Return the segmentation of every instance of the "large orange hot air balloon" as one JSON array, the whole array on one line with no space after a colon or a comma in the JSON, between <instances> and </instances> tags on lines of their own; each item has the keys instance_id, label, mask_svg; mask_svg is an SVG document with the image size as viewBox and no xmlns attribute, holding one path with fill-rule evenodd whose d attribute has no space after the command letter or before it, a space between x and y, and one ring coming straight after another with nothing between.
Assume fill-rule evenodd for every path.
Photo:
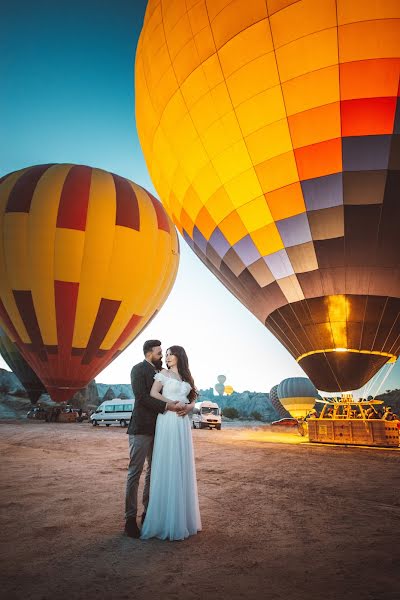
<instances>
[{"instance_id":1,"label":"large orange hot air balloon","mask_svg":"<svg viewBox=\"0 0 400 600\"><path fill-rule=\"evenodd\" d=\"M122 351L139 333L160 308L167 297L175 279L179 258L178 242L175 228L159 202L143 188L117 175L85 166L64 164L34 166L5 176L0 183L0 324L45 385L54 400L62 402L84 387Z\"/></svg>"},{"instance_id":2,"label":"large orange hot air balloon","mask_svg":"<svg viewBox=\"0 0 400 600\"><path fill-rule=\"evenodd\" d=\"M400 350L400 255L398 244L400 169L400 111L399 106L400 36L400 3L395 0L250 0L149 0L136 57L136 112L138 132L151 177L163 203L189 245L211 271L283 343L319 389L331 391L360 388L386 361L397 358Z\"/></svg>"}]
</instances>

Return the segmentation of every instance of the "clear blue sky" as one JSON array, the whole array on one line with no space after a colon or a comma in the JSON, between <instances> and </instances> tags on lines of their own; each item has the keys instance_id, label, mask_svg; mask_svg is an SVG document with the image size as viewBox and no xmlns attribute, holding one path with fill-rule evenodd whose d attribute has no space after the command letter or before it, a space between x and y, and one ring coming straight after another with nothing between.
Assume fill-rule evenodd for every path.
<instances>
[{"instance_id":1,"label":"clear blue sky","mask_svg":"<svg viewBox=\"0 0 400 600\"><path fill-rule=\"evenodd\" d=\"M147 171L136 132L134 117L134 54L146 6L146 0L80 0L45 0L39 1L23 0L15 3L8 2L3 6L0 34L0 71L2 92L0 98L0 175L29 165L51 162L71 162L104 168L133 180L155 193ZM98 382L113 383L128 382L131 365L143 358L141 349L144 339L156 337L162 339L165 350L168 345L179 344L186 347L197 386L204 388L213 386L219 373L227 374L227 380L237 391L250 390L266 391L285 377L305 375L292 358L273 336L213 277L181 239L181 263L176 284L160 314L126 351L96 378ZM396 365L393 375L384 387L400 387L400 368ZM0 367L6 366L0 357Z\"/></svg>"}]
</instances>

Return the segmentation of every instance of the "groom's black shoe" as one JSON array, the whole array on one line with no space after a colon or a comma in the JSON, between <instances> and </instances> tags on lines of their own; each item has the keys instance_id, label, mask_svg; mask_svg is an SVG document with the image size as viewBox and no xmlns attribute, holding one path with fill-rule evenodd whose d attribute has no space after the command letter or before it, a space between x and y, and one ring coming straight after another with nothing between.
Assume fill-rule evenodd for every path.
<instances>
[{"instance_id":1,"label":"groom's black shoe","mask_svg":"<svg viewBox=\"0 0 400 600\"><path fill-rule=\"evenodd\" d=\"M139 538L140 536L140 531L136 521L136 518L129 518L126 520L125 527L125 533L128 537L135 538Z\"/></svg>"}]
</instances>

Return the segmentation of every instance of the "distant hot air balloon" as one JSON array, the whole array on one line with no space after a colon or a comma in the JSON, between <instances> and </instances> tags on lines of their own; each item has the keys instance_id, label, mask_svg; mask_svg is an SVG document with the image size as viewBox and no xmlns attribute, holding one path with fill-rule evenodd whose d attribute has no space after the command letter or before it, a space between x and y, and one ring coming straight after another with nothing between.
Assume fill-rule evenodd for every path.
<instances>
[{"instance_id":1,"label":"distant hot air balloon","mask_svg":"<svg viewBox=\"0 0 400 600\"><path fill-rule=\"evenodd\" d=\"M226 395L230 395L232 394L234 390L232 386L228 385L226 386L224 386L224 392Z\"/></svg>"},{"instance_id":2,"label":"distant hot air balloon","mask_svg":"<svg viewBox=\"0 0 400 600\"><path fill-rule=\"evenodd\" d=\"M19 350L16 344L12 342L1 326L0 329L0 353L4 360L19 380L26 390L30 399L32 404L35 404L42 394L46 394L47 390L35 373L25 360Z\"/></svg>"},{"instance_id":3,"label":"distant hot air balloon","mask_svg":"<svg viewBox=\"0 0 400 600\"><path fill-rule=\"evenodd\" d=\"M302 377L291 377L293 378L284 379L277 387L276 392L278 399L284 408L292 417L297 419L302 417L306 417L315 404L316 400L319 396L317 390L310 380L310 379Z\"/></svg>"},{"instance_id":4,"label":"distant hot air balloon","mask_svg":"<svg viewBox=\"0 0 400 600\"><path fill-rule=\"evenodd\" d=\"M226 376L224 375L219 375L218 374L217 379L220 384L224 384L226 380Z\"/></svg>"},{"instance_id":5,"label":"distant hot air balloon","mask_svg":"<svg viewBox=\"0 0 400 600\"><path fill-rule=\"evenodd\" d=\"M274 409L281 419L285 418L289 418L291 417L290 413L286 410L280 401L277 393L278 385L276 385L271 388L269 395L269 399Z\"/></svg>"},{"instance_id":6,"label":"distant hot air balloon","mask_svg":"<svg viewBox=\"0 0 400 600\"><path fill-rule=\"evenodd\" d=\"M8 175L0 180L0 324L45 385L53 400L64 401L83 388L121 352L142 330L163 304L174 282L179 260L179 248L175 229L161 204L143 188L117 175L85 166L62 164L34 166Z\"/></svg>"},{"instance_id":7,"label":"distant hot air balloon","mask_svg":"<svg viewBox=\"0 0 400 600\"><path fill-rule=\"evenodd\" d=\"M215 384L214 388L221 397L224 393L224 385L222 383L219 383Z\"/></svg>"},{"instance_id":8,"label":"distant hot air balloon","mask_svg":"<svg viewBox=\"0 0 400 600\"><path fill-rule=\"evenodd\" d=\"M149 0L137 51L135 75L136 118L139 136L152 180L164 204L187 243L213 273L287 348L319 389L328 391L358 389L400 351L400 254L398 244L400 169L400 112L399 103L400 41L400 3L389 0L298 0L174 1Z\"/></svg>"}]
</instances>

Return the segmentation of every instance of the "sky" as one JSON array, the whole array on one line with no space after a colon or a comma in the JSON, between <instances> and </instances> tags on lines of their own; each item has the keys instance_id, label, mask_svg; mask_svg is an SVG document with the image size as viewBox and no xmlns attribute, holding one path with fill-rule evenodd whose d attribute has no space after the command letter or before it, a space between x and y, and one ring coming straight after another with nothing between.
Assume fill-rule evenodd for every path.
<instances>
[{"instance_id":1,"label":"sky","mask_svg":"<svg viewBox=\"0 0 400 600\"><path fill-rule=\"evenodd\" d=\"M147 0L74 0L40 1L22 0L17 3L8 3L3 7L0 34L0 72L2 91L0 98L0 175L32 165L53 162L68 162L102 168L128 178L143 186L157 196L147 171L136 130L134 111L134 58L137 41L143 21ZM180 237L181 255L180 266L174 288L159 314L125 351L95 378L98 383L129 383L131 366L143 359L142 347L145 340L152 338L161 339L165 351L169 345L179 344L185 347L197 387L204 389L215 385L218 374L226 374L228 383L237 391L266 391L286 377L304 376L304 372L288 352L272 335L207 269ZM382 389L400 387L400 366L396 364ZM383 373L378 376L374 391L384 377ZM0 356L0 368L7 368Z\"/></svg>"}]
</instances>

